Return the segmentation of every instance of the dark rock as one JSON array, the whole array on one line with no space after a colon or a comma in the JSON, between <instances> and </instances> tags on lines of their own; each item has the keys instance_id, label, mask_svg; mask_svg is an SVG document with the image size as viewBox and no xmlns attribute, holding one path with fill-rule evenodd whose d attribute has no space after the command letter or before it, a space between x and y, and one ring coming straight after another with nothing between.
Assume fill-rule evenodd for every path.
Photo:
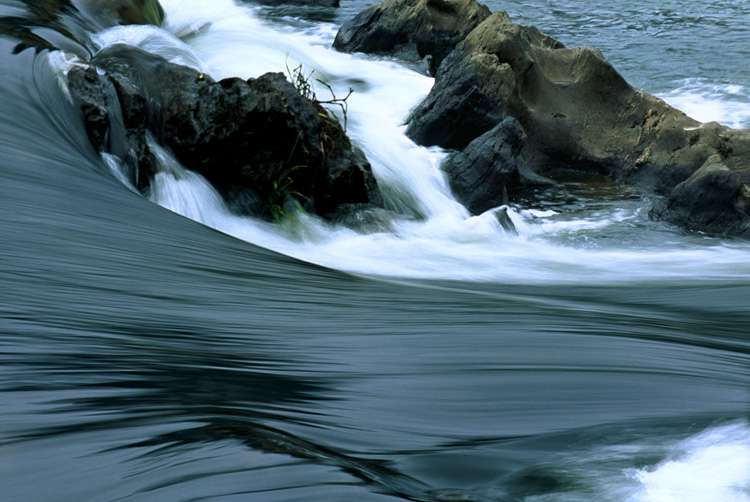
<instances>
[{"instance_id":1,"label":"dark rock","mask_svg":"<svg viewBox=\"0 0 750 502\"><path fill-rule=\"evenodd\" d=\"M96 150L100 151L108 149L109 113L102 80L95 67L91 66L87 67L74 66L68 73L68 85L76 107L81 110L86 125L86 129L89 140Z\"/></svg>"},{"instance_id":2,"label":"dark rock","mask_svg":"<svg viewBox=\"0 0 750 502\"><path fill-rule=\"evenodd\" d=\"M111 121L110 128L112 140L108 151L124 159L124 151L130 150L134 162L137 182L133 185L140 189L145 187L156 168L155 161L149 149L147 137L149 129L149 107L145 98L131 81L119 74L111 74L102 79L104 88L111 86L114 90L114 96L108 101L113 103L109 108L111 117L120 116L118 121ZM118 122L122 123L123 133L115 134Z\"/></svg>"},{"instance_id":3,"label":"dark rock","mask_svg":"<svg viewBox=\"0 0 750 502\"><path fill-rule=\"evenodd\" d=\"M118 90L113 82L99 74L95 66L72 66L67 75L70 92L76 106L81 110L89 139L95 150L108 152L118 157L129 161L131 148L136 158L131 160L137 161L139 152L143 157L144 167L146 163L145 152L138 148L132 148L137 142L130 138L131 130L126 127L122 116L120 102L118 96ZM138 173L134 172L132 177L133 185L137 184ZM145 133L145 127L141 132L142 137ZM145 146L145 136L141 142Z\"/></svg>"},{"instance_id":4,"label":"dark rock","mask_svg":"<svg viewBox=\"0 0 750 502\"><path fill-rule=\"evenodd\" d=\"M128 25L133 24L149 24L160 26L163 22L165 15L164 11L158 0L82 0L80 3L80 8L89 13L99 22L104 26Z\"/></svg>"},{"instance_id":5,"label":"dark rock","mask_svg":"<svg viewBox=\"0 0 750 502\"><path fill-rule=\"evenodd\" d=\"M676 186L667 198L656 205L650 212L652 218L666 221L687 228L698 229L709 234L726 235L737 235L750 238L750 186L742 180L741 176L726 166L720 155L713 155L705 164L686 180Z\"/></svg>"},{"instance_id":6,"label":"dark rock","mask_svg":"<svg viewBox=\"0 0 750 502\"><path fill-rule=\"evenodd\" d=\"M170 148L184 166L199 172L215 185L228 199L240 193L242 201L228 200L230 207L268 214L283 207L289 197L298 199L319 214L325 214L346 203L382 203L378 188L364 154L353 146L338 122L320 104L306 100L282 74L268 74L246 81L234 78L218 82L192 69L170 63L159 57L129 46L117 45L103 50L92 62L107 73L104 79L114 83L122 110L122 118L132 150L147 167L141 170L141 189L151 173L146 136L151 133L158 142Z\"/></svg>"},{"instance_id":7,"label":"dark rock","mask_svg":"<svg viewBox=\"0 0 750 502\"><path fill-rule=\"evenodd\" d=\"M258 216L263 216L267 208L267 203L262 200L256 192L249 188L234 185L230 185L220 190L226 202L229 209L236 214Z\"/></svg>"},{"instance_id":8,"label":"dark rock","mask_svg":"<svg viewBox=\"0 0 750 502\"><path fill-rule=\"evenodd\" d=\"M339 0L243 0L248 3L254 3L262 5L270 6L293 5L337 8L341 5Z\"/></svg>"},{"instance_id":9,"label":"dark rock","mask_svg":"<svg viewBox=\"0 0 750 502\"><path fill-rule=\"evenodd\" d=\"M480 214L490 209L507 203L507 184L517 175L518 153L524 141L516 119L508 118L494 128L472 142L461 152L453 154L443 162L442 169L447 175L450 187L455 197L473 214Z\"/></svg>"},{"instance_id":10,"label":"dark rock","mask_svg":"<svg viewBox=\"0 0 750 502\"><path fill-rule=\"evenodd\" d=\"M361 52L370 54L394 56L411 62L419 62L426 61L430 74L434 74L441 62L466 35L490 15L489 9L475 0L385 0L358 14L354 19L343 24L334 41L333 48L343 52Z\"/></svg>"},{"instance_id":11,"label":"dark rock","mask_svg":"<svg viewBox=\"0 0 750 502\"><path fill-rule=\"evenodd\" d=\"M325 215L331 223L351 229L358 233L365 234L369 234L379 232L394 232L393 221L398 216L382 207L371 204L342 204L332 213Z\"/></svg>"},{"instance_id":12,"label":"dark rock","mask_svg":"<svg viewBox=\"0 0 750 502\"><path fill-rule=\"evenodd\" d=\"M425 100L415 108L408 121L407 136L417 143L426 146L439 146L450 149L462 149L473 140L491 129L505 118L505 105L514 86L513 72L508 65L496 65L496 59L491 56L480 54L465 61L461 53L454 51L444 62L436 78L434 86Z\"/></svg>"}]
</instances>

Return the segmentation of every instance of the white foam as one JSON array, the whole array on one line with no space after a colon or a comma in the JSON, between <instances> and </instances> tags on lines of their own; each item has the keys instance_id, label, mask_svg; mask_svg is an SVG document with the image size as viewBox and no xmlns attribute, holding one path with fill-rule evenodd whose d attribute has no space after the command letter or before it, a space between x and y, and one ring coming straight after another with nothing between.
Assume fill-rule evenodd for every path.
<instances>
[{"instance_id":1,"label":"white foam","mask_svg":"<svg viewBox=\"0 0 750 502\"><path fill-rule=\"evenodd\" d=\"M149 199L165 208L208 226L215 227L221 226L224 221L231 216L222 198L208 181L199 174L182 167L169 151L160 147L154 143L148 144L156 158L159 170L152 178L150 188Z\"/></svg>"},{"instance_id":2,"label":"white foam","mask_svg":"<svg viewBox=\"0 0 750 502\"><path fill-rule=\"evenodd\" d=\"M734 128L750 128L750 87L734 84L715 84L702 79L695 78L680 82L675 90L658 95L665 101L676 108L683 111L689 116L701 122L716 122Z\"/></svg>"},{"instance_id":3,"label":"white foam","mask_svg":"<svg viewBox=\"0 0 750 502\"><path fill-rule=\"evenodd\" d=\"M123 167L122 162L117 156L102 151L101 156L113 176L121 183L133 192L138 193L137 189L133 186Z\"/></svg>"},{"instance_id":4,"label":"white foam","mask_svg":"<svg viewBox=\"0 0 750 502\"><path fill-rule=\"evenodd\" d=\"M336 30L327 25L299 32L260 22L251 8L226 0L214 2L165 0L170 37L153 36L153 28L123 27L106 32L106 43L115 43L118 37L134 43L157 40L154 50L179 54L182 48L215 79L233 76L251 78L272 70L283 72L298 65L329 83L339 97L345 95L351 85L355 90L349 100L348 133L369 157L388 207L403 215L422 216L423 220L395 220L389 230L365 235L329 224L313 216L300 214L281 225L232 215L212 188L195 173L183 173L173 169L157 176L152 186L151 199L173 210L236 237L311 262L356 273L413 278L439 278L524 283L596 283L633 280L698 279L746 280L750 275L750 246L744 244L692 246L657 241L648 250L623 247L582 248L549 243L549 239L577 235L595 235L614 225L623 225L639 216L637 205L579 217L559 211L507 211L521 235L509 234L490 213L473 217L452 197L439 166L445 151L417 146L404 135L404 118L428 93L434 81L391 61L339 53L329 48ZM320 85L316 91L324 96L327 90Z\"/></svg>"},{"instance_id":5,"label":"white foam","mask_svg":"<svg viewBox=\"0 0 750 502\"><path fill-rule=\"evenodd\" d=\"M130 25L126 26L117 26L98 33L92 36L92 40L100 50L115 44L122 43L138 47L146 51L160 56L173 63L193 68L200 71L206 71L205 67L191 47L175 36L168 32L151 25Z\"/></svg>"},{"instance_id":6,"label":"white foam","mask_svg":"<svg viewBox=\"0 0 750 502\"><path fill-rule=\"evenodd\" d=\"M750 428L745 421L708 430L675 445L669 459L652 468L634 470L629 475L643 486L627 502L750 502Z\"/></svg>"}]
</instances>

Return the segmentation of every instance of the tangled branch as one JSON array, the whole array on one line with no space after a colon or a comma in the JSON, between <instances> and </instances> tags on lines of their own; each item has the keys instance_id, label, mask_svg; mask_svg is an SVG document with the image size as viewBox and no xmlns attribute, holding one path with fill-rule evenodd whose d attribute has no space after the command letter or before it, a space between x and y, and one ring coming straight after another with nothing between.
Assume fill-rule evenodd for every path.
<instances>
[{"instance_id":1,"label":"tangled branch","mask_svg":"<svg viewBox=\"0 0 750 502\"><path fill-rule=\"evenodd\" d=\"M343 118L343 128L346 133L347 125L348 99L355 90L350 87L346 96L342 98L337 98L331 86L323 80L317 78L314 80L327 88L331 95L331 99L325 100L318 99L312 82L312 77L315 71L314 68L309 74L305 74L302 64L291 70L287 63L286 68L290 80L301 96L315 104L324 105L331 105L340 107Z\"/></svg>"}]
</instances>

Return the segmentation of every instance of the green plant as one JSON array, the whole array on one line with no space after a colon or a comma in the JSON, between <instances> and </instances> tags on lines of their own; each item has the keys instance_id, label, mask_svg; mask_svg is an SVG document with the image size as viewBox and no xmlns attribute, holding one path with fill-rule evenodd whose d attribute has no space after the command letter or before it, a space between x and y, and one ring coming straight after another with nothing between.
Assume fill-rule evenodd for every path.
<instances>
[{"instance_id":1,"label":"green plant","mask_svg":"<svg viewBox=\"0 0 750 502\"><path fill-rule=\"evenodd\" d=\"M269 193L268 202L269 211L272 217L277 223L281 223L284 218L288 216L285 207L288 203L296 204L296 209L301 210L301 207L297 199L310 200L306 196L290 187L294 181L290 175L299 168L306 167L302 165L295 165L290 167L286 167L272 183ZM302 134L300 130L284 166L289 166Z\"/></svg>"},{"instance_id":2,"label":"green plant","mask_svg":"<svg viewBox=\"0 0 750 502\"><path fill-rule=\"evenodd\" d=\"M295 190L291 187L293 180L290 175L301 166L294 166L284 170L272 183L272 189L269 195L269 211L272 217L277 223L281 223L284 218L288 216L285 206L290 203L295 205L297 209L302 209L297 199L310 200L306 196Z\"/></svg>"}]
</instances>

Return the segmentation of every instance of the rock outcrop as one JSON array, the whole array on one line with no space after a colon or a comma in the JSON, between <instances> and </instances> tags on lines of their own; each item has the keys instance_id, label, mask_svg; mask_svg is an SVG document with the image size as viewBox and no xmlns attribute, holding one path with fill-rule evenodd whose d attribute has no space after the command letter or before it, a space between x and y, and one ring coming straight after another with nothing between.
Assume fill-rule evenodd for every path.
<instances>
[{"instance_id":1,"label":"rock outcrop","mask_svg":"<svg viewBox=\"0 0 750 502\"><path fill-rule=\"evenodd\" d=\"M455 149L461 149L478 136L490 130L506 117L512 115L509 110L514 94L518 94L517 83L517 73L525 74L535 61L523 55L529 51L523 45L552 50L563 48L562 44L544 35L537 28L526 28L513 24L504 12L493 14L468 36L443 62L437 72L434 86L427 98L414 110L408 120L407 135L420 144ZM510 37L504 32L513 30ZM505 54L497 54L501 48Z\"/></svg>"},{"instance_id":2,"label":"rock outcrop","mask_svg":"<svg viewBox=\"0 0 750 502\"><path fill-rule=\"evenodd\" d=\"M71 92L82 110L93 145L102 150L123 151L123 141L139 166L138 187L145 188L154 168L149 155L146 135L148 130L162 145L169 147L184 166L200 173L228 197L252 191L252 199L261 201L260 211L267 216L289 196L295 197L309 209L324 215L342 204L361 203L380 203L380 195L369 165L362 152L353 146L337 121L319 104L304 98L282 74L267 74L255 79L230 78L218 82L190 68L170 63L159 57L130 46L116 45L99 52L91 64L105 72L102 77L94 69L72 68L68 75ZM115 98L106 98L110 85L115 91ZM115 142L112 134L124 130Z\"/></svg>"},{"instance_id":3,"label":"rock outcrop","mask_svg":"<svg viewBox=\"0 0 750 502\"><path fill-rule=\"evenodd\" d=\"M503 11L494 14L469 34L439 68L434 88L428 97L411 115L407 134L419 143L461 149L471 136L489 131L497 118L516 117L527 137L520 156L533 170L548 172L558 169L574 169L605 174L620 182L635 184L657 194L670 194L675 199L668 207L678 207L677 200L697 208L688 199L695 191L673 189L693 175L712 155L719 154L723 163L743 183L750 183L750 142L746 133L714 124L701 124L657 98L630 86L597 50L585 47L569 49L535 28L515 25ZM673 218L689 228L714 233L736 233L736 229L726 216L724 228L717 223L710 225L700 218Z\"/></svg>"},{"instance_id":4,"label":"rock outcrop","mask_svg":"<svg viewBox=\"0 0 750 502\"><path fill-rule=\"evenodd\" d=\"M343 24L334 41L333 48L343 52L359 52L387 56L393 56L414 63L424 63L429 74L434 74L443 60L467 34L490 15L489 8L473 0L386 0L362 12L353 19Z\"/></svg>"},{"instance_id":5,"label":"rock outcrop","mask_svg":"<svg viewBox=\"0 0 750 502\"><path fill-rule=\"evenodd\" d=\"M458 150L444 165L456 195L475 212L500 201L507 185L513 178L532 184L541 180L535 173L576 170L607 175L616 182L636 185L648 192L669 197L651 212L652 216L690 229L719 234L744 235L749 213L746 198L750 188L750 132L734 130L714 123L702 124L650 94L629 85L596 48L567 48L535 27L517 25L502 11L485 16L486 7L473 0L450 3L454 9L441 11L440 25L429 20L440 4L423 0L385 0L343 26L337 37L336 46L350 50L401 57L409 61L433 55L433 66L445 55L435 72L435 85L425 100L413 110L408 120L407 135L419 144ZM499 126L510 117L516 119L525 138L517 153L507 156L508 128ZM454 25L462 29L443 29ZM451 43L441 43L445 36Z\"/></svg>"},{"instance_id":6,"label":"rock outcrop","mask_svg":"<svg viewBox=\"0 0 750 502\"><path fill-rule=\"evenodd\" d=\"M616 180L640 184L663 194L695 172L716 150L726 132L713 128L699 128L701 124L657 98L630 86L597 50L585 47L569 49L535 28L515 25L503 11L494 14L472 32L442 64L436 76L436 83L428 98L412 113L407 134L421 144L460 148L474 135L482 134L494 126L496 117L516 117L528 137L522 156L534 169L551 170L562 167L593 171L612 176Z\"/></svg>"}]
</instances>

